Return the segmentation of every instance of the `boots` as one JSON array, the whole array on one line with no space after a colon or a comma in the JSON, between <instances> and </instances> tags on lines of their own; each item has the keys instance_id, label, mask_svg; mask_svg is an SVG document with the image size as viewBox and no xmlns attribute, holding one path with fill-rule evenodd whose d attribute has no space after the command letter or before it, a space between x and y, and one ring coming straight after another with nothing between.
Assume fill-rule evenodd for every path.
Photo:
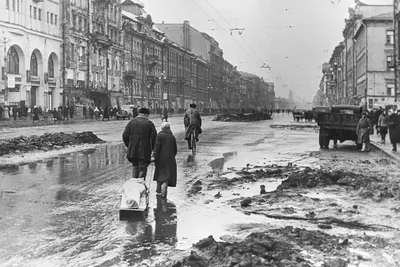
<instances>
[{"instance_id":1,"label":"boots","mask_svg":"<svg viewBox=\"0 0 400 267\"><path fill-rule=\"evenodd\" d=\"M365 152L366 150L366 144L364 143L362 143L362 147L361 152Z\"/></svg>"},{"instance_id":2,"label":"boots","mask_svg":"<svg viewBox=\"0 0 400 267\"><path fill-rule=\"evenodd\" d=\"M161 195L163 198L167 198L167 192L168 186L168 182L164 182L163 184L162 182L161 189Z\"/></svg>"}]
</instances>

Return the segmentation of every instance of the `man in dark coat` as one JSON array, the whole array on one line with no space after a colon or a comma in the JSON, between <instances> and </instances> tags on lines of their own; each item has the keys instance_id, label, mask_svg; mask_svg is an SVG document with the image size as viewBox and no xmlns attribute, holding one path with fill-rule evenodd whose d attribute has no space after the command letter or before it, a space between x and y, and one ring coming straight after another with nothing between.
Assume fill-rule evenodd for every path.
<instances>
[{"instance_id":1,"label":"man in dark coat","mask_svg":"<svg viewBox=\"0 0 400 267\"><path fill-rule=\"evenodd\" d=\"M190 135L193 130L195 130L195 138L197 143L199 141L198 136L202 133L202 129L201 128L202 122L201 117L199 112L196 108L196 104L192 103L194 104L190 104L190 108L186 111L184 116L185 136L186 141L187 140L189 149L192 149L191 144Z\"/></svg>"},{"instance_id":2,"label":"man in dark coat","mask_svg":"<svg viewBox=\"0 0 400 267\"><path fill-rule=\"evenodd\" d=\"M400 115L398 112L397 114L393 112L393 113L389 115L388 123L389 135L392 146L393 146L392 151L397 151L397 144L400 140Z\"/></svg>"},{"instance_id":3,"label":"man in dark coat","mask_svg":"<svg viewBox=\"0 0 400 267\"><path fill-rule=\"evenodd\" d=\"M39 108L36 106L34 106L33 111L33 122L35 122L35 120L39 121Z\"/></svg>"},{"instance_id":4,"label":"man in dark coat","mask_svg":"<svg viewBox=\"0 0 400 267\"><path fill-rule=\"evenodd\" d=\"M155 162L154 180L157 181L157 190L156 188L157 195L160 195L165 198L167 197L167 190L168 186L172 187L176 187L177 177L177 167L175 157L177 153L177 147L176 140L170 129L170 125L167 121L161 124L161 131L157 135L156 139L155 146L152 153L151 160L153 162Z\"/></svg>"},{"instance_id":5,"label":"man in dark coat","mask_svg":"<svg viewBox=\"0 0 400 267\"><path fill-rule=\"evenodd\" d=\"M154 123L148 119L150 112L147 108L140 108L138 116L130 121L126 126L122 136L123 141L127 148L127 158L132 164L133 168L132 177L135 178L145 178L147 173L147 168L150 162L151 155L155 142L157 134Z\"/></svg>"},{"instance_id":6,"label":"man in dark coat","mask_svg":"<svg viewBox=\"0 0 400 267\"><path fill-rule=\"evenodd\" d=\"M110 117L109 111L110 111L108 107L108 105L106 105L104 110L103 117L102 121L104 121L104 119L108 119L108 122Z\"/></svg>"},{"instance_id":7,"label":"man in dark coat","mask_svg":"<svg viewBox=\"0 0 400 267\"><path fill-rule=\"evenodd\" d=\"M161 120L165 120L165 122L168 122L168 109L165 107L164 106L163 112L163 116Z\"/></svg>"},{"instance_id":8,"label":"man in dark coat","mask_svg":"<svg viewBox=\"0 0 400 267\"><path fill-rule=\"evenodd\" d=\"M16 106L13 106L12 110L14 121L16 121L17 117L18 113L17 115L18 111L18 110Z\"/></svg>"}]
</instances>

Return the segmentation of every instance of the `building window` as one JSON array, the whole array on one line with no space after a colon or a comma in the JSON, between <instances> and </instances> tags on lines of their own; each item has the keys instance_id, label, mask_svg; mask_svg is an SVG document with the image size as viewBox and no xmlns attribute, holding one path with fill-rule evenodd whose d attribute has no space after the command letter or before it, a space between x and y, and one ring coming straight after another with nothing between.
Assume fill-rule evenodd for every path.
<instances>
[{"instance_id":1,"label":"building window","mask_svg":"<svg viewBox=\"0 0 400 267\"><path fill-rule=\"evenodd\" d=\"M75 62L75 44L71 44L71 61Z\"/></svg>"},{"instance_id":2,"label":"building window","mask_svg":"<svg viewBox=\"0 0 400 267\"><path fill-rule=\"evenodd\" d=\"M50 16L50 23L53 24L53 13L51 13Z\"/></svg>"},{"instance_id":3,"label":"building window","mask_svg":"<svg viewBox=\"0 0 400 267\"><path fill-rule=\"evenodd\" d=\"M20 0L17 0L17 12L21 11L20 10Z\"/></svg>"},{"instance_id":4,"label":"building window","mask_svg":"<svg viewBox=\"0 0 400 267\"><path fill-rule=\"evenodd\" d=\"M394 64L393 55L386 55L387 66L387 70L390 71L394 71Z\"/></svg>"},{"instance_id":5,"label":"building window","mask_svg":"<svg viewBox=\"0 0 400 267\"><path fill-rule=\"evenodd\" d=\"M33 9L33 18L36 19L37 19L37 9L35 6Z\"/></svg>"},{"instance_id":6,"label":"building window","mask_svg":"<svg viewBox=\"0 0 400 267\"><path fill-rule=\"evenodd\" d=\"M54 24L57 25L58 17L57 15L54 15Z\"/></svg>"},{"instance_id":7,"label":"building window","mask_svg":"<svg viewBox=\"0 0 400 267\"><path fill-rule=\"evenodd\" d=\"M386 33L386 44L394 44L394 31L392 30L388 30Z\"/></svg>"},{"instance_id":8,"label":"building window","mask_svg":"<svg viewBox=\"0 0 400 267\"><path fill-rule=\"evenodd\" d=\"M15 12L15 0L11 0L13 1L12 4L12 8Z\"/></svg>"},{"instance_id":9,"label":"building window","mask_svg":"<svg viewBox=\"0 0 400 267\"><path fill-rule=\"evenodd\" d=\"M82 17L79 16L78 21L79 32L80 31L82 31Z\"/></svg>"},{"instance_id":10,"label":"building window","mask_svg":"<svg viewBox=\"0 0 400 267\"><path fill-rule=\"evenodd\" d=\"M30 17L32 17L32 6L30 6Z\"/></svg>"},{"instance_id":11,"label":"building window","mask_svg":"<svg viewBox=\"0 0 400 267\"><path fill-rule=\"evenodd\" d=\"M39 7L38 12L38 20L41 20L41 11L42 11Z\"/></svg>"},{"instance_id":12,"label":"building window","mask_svg":"<svg viewBox=\"0 0 400 267\"><path fill-rule=\"evenodd\" d=\"M31 75L34 76L38 76L38 64L37 59L35 53L32 53L31 59L30 61L30 65Z\"/></svg>"},{"instance_id":13,"label":"building window","mask_svg":"<svg viewBox=\"0 0 400 267\"><path fill-rule=\"evenodd\" d=\"M394 89L395 91L395 87L394 84L387 84L387 95L390 96L394 96L395 94Z\"/></svg>"},{"instance_id":14,"label":"building window","mask_svg":"<svg viewBox=\"0 0 400 267\"><path fill-rule=\"evenodd\" d=\"M10 9L9 4L9 0L6 0L6 8L9 9Z\"/></svg>"},{"instance_id":15,"label":"building window","mask_svg":"<svg viewBox=\"0 0 400 267\"><path fill-rule=\"evenodd\" d=\"M54 62L52 56L50 56L48 62L48 77L54 78Z\"/></svg>"},{"instance_id":16,"label":"building window","mask_svg":"<svg viewBox=\"0 0 400 267\"><path fill-rule=\"evenodd\" d=\"M47 23L51 22L50 21L50 15L48 11L47 13Z\"/></svg>"},{"instance_id":17,"label":"building window","mask_svg":"<svg viewBox=\"0 0 400 267\"><path fill-rule=\"evenodd\" d=\"M7 55L8 67L8 73L13 74L19 74L19 58L16 49L12 46L9 50Z\"/></svg>"}]
</instances>

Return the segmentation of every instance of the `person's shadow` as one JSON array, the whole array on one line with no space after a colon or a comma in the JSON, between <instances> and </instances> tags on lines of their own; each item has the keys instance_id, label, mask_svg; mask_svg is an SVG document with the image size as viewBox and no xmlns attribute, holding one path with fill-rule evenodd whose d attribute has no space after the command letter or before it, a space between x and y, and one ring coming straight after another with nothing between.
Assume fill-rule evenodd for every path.
<instances>
[{"instance_id":1,"label":"person's shadow","mask_svg":"<svg viewBox=\"0 0 400 267\"><path fill-rule=\"evenodd\" d=\"M161 243L170 246L174 246L177 241L177 223L176 208L175 204L165 199L158 196L157 199L157 205L154 209L155 228L153 233L153 227L146 217L139 218L140 216L131 219L127 221L126 230L127 233L130 237L130 242L124 245L123 260L129 264L135 266L139 263L157 254L157 248L156 244Z\"/></svg>"},{"instance_id":2,"label":"person's shadow","mask_svg":"<svg viewBox=\"0 0 400 267\"><path fill-rule=\"evenodd\" d=\"M172 246L176 244L177 240L177 224L176 205L173 203L161 197L157 197L157 206L154 210L155 224L155 241L162 242Z\"/></svg>"}]
</instances>

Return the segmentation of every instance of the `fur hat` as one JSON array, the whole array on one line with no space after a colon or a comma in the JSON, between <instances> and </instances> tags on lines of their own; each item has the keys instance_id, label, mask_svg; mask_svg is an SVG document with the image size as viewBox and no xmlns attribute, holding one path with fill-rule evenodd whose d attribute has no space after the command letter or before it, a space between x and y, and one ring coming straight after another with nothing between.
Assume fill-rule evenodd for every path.
<instances>
[{"instance_id":1,"label":"fur hat","mask_svg":"<svg viewBox=\"0 0 400 267\"><path fill-rule=\"evenodd\" d=\"M190 103L190 108L196 108L198 106L196 104L192 103L191 105Z\"/></svg>"},{"instance_id":2,"label":"fur hat","mask_svg":"<svg viewBox=\"0 0 400 267\"><path fill-rule=\"evenodd\" d=\"M139 113L145 114L149 115L150 114L150 110L149 109L142 107L144 108L140 108L138 112Z\"/></svg>"}]
</instances>

